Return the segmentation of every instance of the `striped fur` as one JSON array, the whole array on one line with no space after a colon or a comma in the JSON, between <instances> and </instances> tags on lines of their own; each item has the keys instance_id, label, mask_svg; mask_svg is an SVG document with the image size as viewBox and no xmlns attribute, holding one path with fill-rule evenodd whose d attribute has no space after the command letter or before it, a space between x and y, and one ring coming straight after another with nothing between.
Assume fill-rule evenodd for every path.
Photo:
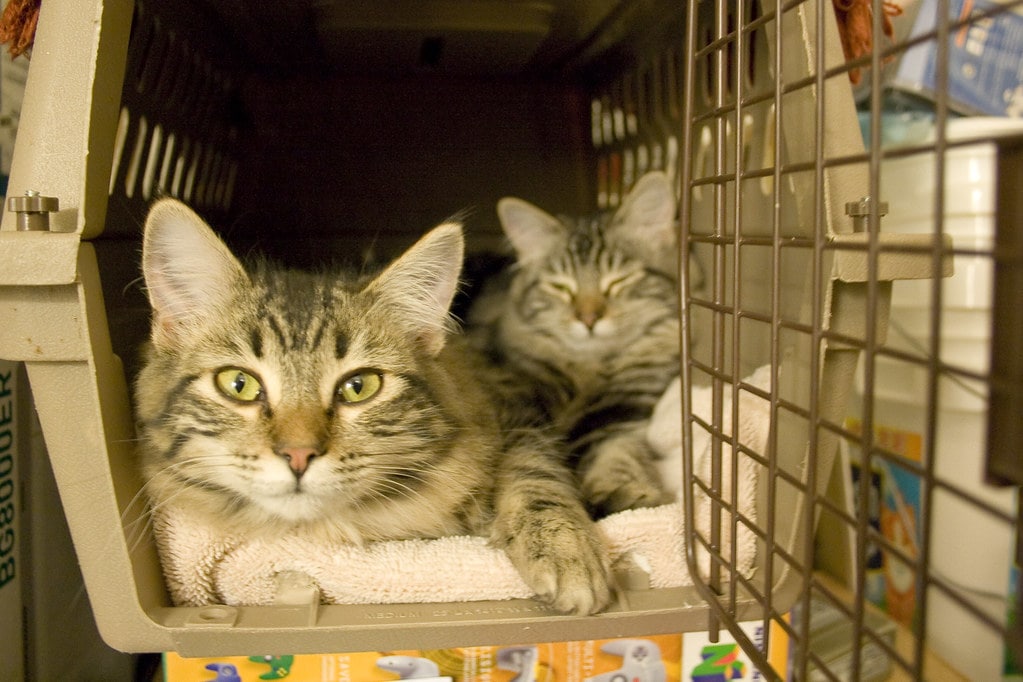
<instances>
[{"instance_id":1,"label":"striped fur","mask_svg":"<svg viewBox=\"0 0 1023 682\"><path fill-rule=\"evenodd\" d=\"M659 504L666 498L653 465L654 456L643 435L654 405L679 368L679 326L676 272L677 247L674 190L662 172L644 176L616 213L585 219L555 218L520 199L503 199L497 210L518 258L510 279L481 297L469 317L474 334L495 356L529 378L533 393L523 409L540 409L534 417L553 424L566 443L591 513L597 516L629 508Z\"/></svg>"},{"instance_id":2,"label":"striped fur","mask_svg":"<svg viewBox=\"0 0 1023 682\"><path fill-rule=\"evenodd\" d=\"M439 226L373 279L282 270L264 263L245 269L197 215L173 199L155 203L147 221L142 263L153 312L153 338L136 384L141 464L152 506L185 505L205 515L222 533L281 534L299 526L354 543L471 533L487 535L506 550L528 583L559 611L590 613L605 607L610 599L607 560L569 471L558 458L557 442L542 431L509 421L517 418L486 381L496 374L451 331L448 310L458 279L463 247L459 225ZM353 402L362 390L371 397Z\"/></svg>"}]
</instances>

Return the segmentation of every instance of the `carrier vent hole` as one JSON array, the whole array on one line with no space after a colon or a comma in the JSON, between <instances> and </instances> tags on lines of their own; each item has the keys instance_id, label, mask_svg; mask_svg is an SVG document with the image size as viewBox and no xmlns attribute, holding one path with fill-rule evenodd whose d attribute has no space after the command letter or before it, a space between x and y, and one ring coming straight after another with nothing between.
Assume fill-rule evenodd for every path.
<instances>
[{"instance_id":1,"label":"carrier vent hole","mask_svg":"<svg viewBox=\"0 0 1023 682\"><path fill-rule=\"evenodd\" d=\"M601 124L602 138L605 144L612 144L614 139L613 130L613 120L612 109L609 97L605 94L601 99Z\"/></svg>"},{"instance_id":2,"label":"carrier vent hole","mask_svg":"<svg viewBox=\"0 0 1023 682\"><path fill-rule=\"evenodd\" d=\"M648 100L646 73L645 71L631 81L633 90L634 104L635 134L637 138L635 142L635 177L640 177L649 170L650 157L647 141L651 134L652 122L649 113L650 102Z\"/></svg>"},{"instance_id":3,"label":"carrier vent hole","mask_svg":"<svg viewBox=\"0 0 1023 682\"><path fill-rule=\"evenodd\" d=\"M679 158L679 141L677 136L673 134L668 136L665 146L665 160L664 169L673 185L677 177Z\"/></svg>"},{"instance_id":4,"label":"carrier vent hole","mask_svg":"<svg viewBox=\"0 0 1023 682\"><path fill-rule=\"evenodd\" d=\"M182 145L174 166L174 173L170 193L176 197L181 197L182 185L186 168L188 155L190 150L191 144L190 140L186 137L183 141Z\"/></svg>"},{"instance_id":5,"label":"carrier vent hole","mask_svg":"<svg viewBox=\"0 0 1023 682\"><path fill-rule=\"evenodd\" d=\"M621 192L623 196L631 189L636 179L636 164L633 150L626 148L622 154L622 171Z\"/></svg>"},{"instance_id":6,"label":"carrier vent hole","mask_svg":"<svg viewBox=\"0 0 1023 682\"><path fill-rule=\"evenodd\" d=\"M751 86L756 85L758 80L757 68L758 58L761 51L761 47L758 42L764 38L760 29L754 29L748 37L746 45L746 75L747 83ZM760 3L758 0L752 0L749 5L748 15L750 24L755 23L762 15Z\"/></svg>"},{"instance_id":7,"label":"carrier vent hole","mask_svg":"<svg viewBox=\"0 0 1023 682\"><path fill-rule=\"evenodd\" d=\"M597 208L604 211L608 206L608 193L609 179L608 181L609 169L608 160L606 156L600 156L597 160Z\"/></svg>"},{"instance_id":8,"label":"carrier vent hole","mask_svg":"<svg viewBox=\"0 0 1023 682\"><path fill-rule=\"evenodd\" d=\"M163 143L163 130L161 125L157 124L154 128L150 143L145 165L142 180L142 193L143 199L147 201L151 199L153 195L154 182L156 181L157 168L160 161L160 154Z\"/></svg>"},{"instance_id":9,"label":"carrier vent hole","mask_svg":"<svg viewBox=\"0 0 1023 682\"><path fill-rule=\"evenodd\" d=\"M148 137L148 122L145 116L141 116L139 120L132 153L125 180L125 196L130 199L134 197L135 191L138 181L146 146L146 141Z\"/></svg>"},{"instance_id":10,"label":"carrier vent hole","mask_svg":"<svg viewBox=\"0 0 1023 682\"><path fill-rule=\"evenodd\" d=\"M734 14L731 10L727 16L727 26L728 38L725 44L725 71L726 75L725 86L725 93L730 98L737 94L732 90L735 85L735 80L736 44L738 37L736 30L736 19Z\"/></svg>"},{"instance_id":11,"label":"carrier vent hole","mask_svg":"<svg viewBox=\"0 0 1023 682\"><path fill-rule=\"evenodd\" d=\"M699 140L693 165L693 175L695 179L704 179L710 177L713 172L713 163L712 154L713 136L709 126L702 126L699 136ZM693 198L696 203L700 202L703 198L703 190L702 186L698 185L693 188Z\"/></svg>"},{"instance_id":12,"label":"carrier vent hole","mask_svg":"<svg viewBox=\"0 0 1023 682\"><path fill-rule=\"evenodd\" d=\"M197 175L195 181L195 189L194 193L195 201L201 205L206 205L209 200L208 189L209 191L209 180L213 171L216 155L215 151L211 145L207 145L203 151L204 155L202 158L201 165L197 165Z\"/></svg>"},{"instance_id":13,"label":"carrier vent hole","mask_svg":"<svg viewBox=\"0 0 1023 682\"><path fill-rule=\"evenodd\" d=\"M136 16L135 25L140 26L140 31L143 31L142 37L137 40L141 46L140 53L134 75L135 79L135 86L138 91L142 90L143 77L149 61L152 47L155 37L156 30L152 23L138 21L139 17Z\"/></svg>"},{"instance_id":14,"label":"carrier vent hole","mask_svg":"<svg viewBox=\"0 0 1023 682\"><path fill-rule=\"evenodd\" d=\"M620 202L622 190L622 157L620 152L613 151L610 156L609 176L608 205L609 208L617 208Z\"/></svg>"},{"instance_id":15,"label":"carrier vent hole","mask_svg":"<svg viewBox=\"0 0 1023 682\"><path fill-rule=\"evenodd\" d=\"M601 128L601 117L602 117L600 100L595 98L591 102L591 133L592 143L595 148L601 147L603 143Z\"/></svg>"},{"instance_id":16,"label":"carrier vent hole","mask_svg":"<svg viewBox=\"0 0 1023 682\"><path fill-rule=\"evenodd\" d=\"M705 104L709 105L713 104L713 97L715 90L715 76L714 55L714 51L708 51L705 56L703 62L704 71L703 88L703 95ZM713 39L713 30L709 27L704 27L702 44L704 47L709 46Z\"/></svg>"},{"instance_id":17,"label":"carrier vent hole","mask_svg":"<svg viewBox=\"0 0 1023 682\"><path fill-rule=\"evenodd\" d=\"M774 169L776 165L776 146L775 142L776 130L776 112L773 102L768 109L763 128L763 145L761 167L767 169ZM774 175L765 175L760 178L760 183L761 191L765 197L772 194L774 190Z\"/></svg>"},{"instance_id":18,"label":"carrier vent hole","mask_svg":"<svg viewBox=\"0 0 1023 682\"><path fill-rule=\"evenodd\" d=\"M445 45L445 38L438 36L432 36L424 39L420 46L419 60L421 65L426 67L433 68L438 68L443 56Z\"/></svg>"},{"instance_id":19,"label":"carrier vent hole","mask_svg":"<svg viewBox=\"0 0 1023 682\"><path fill-rule=\"evenodd\" d=\"M193 197L199 166L204 152L204 148L202 144L197 142L195 146L187 172L185 176L182 198L187 202L191 202Z\"/></svg>"},{"instance_id":20,"label":"carrier vent hole","mask_svg":"<svg viewBox=\"0 0 1023 682\"><path fill-rule=\"evenodd\" d=\"M176 144L176 137L172 132L168 137L165 147L159 175L157 182L157 188L160 194L165 193L168 187L168 183L171 177L171 171L173 163Z\"/></svg>"},{"instance_id":21,"label":"carrier vent hole","mask_svg":"<svg viewBox=\"0 0 1023 682\"><path fill-rule=\"evenodd\" d=\"M742 155L740 168L745 171L751 167L751 159L753 151L754 119L753 115L747 112L743 116L741 132L742 137L741 144L741 153Z\"/></svg>"},{"instance_id":22,"label":"carrier vent hole","mask_svg":"<svg viewBox=\"0 0 1023 682\"><path fill-rule=\"evenodd\" d=\"M238 166L237 162L233 161L229 165L221 205L222 209L227 210L231 207L236 179L237 178Z\"/></svg>"},{"instance_id":23,"label":"carrier vent hole","mask_svg":"<svg viewBox=\"0 0 1023 682\"><path fill-rule=\"evenodd\" d=\"M678 69L679 65L674 51L669 50L662 55L663 61L661 70L662 86L661 106L663 107L663 113L669 120L674 121L680 117L680 102L678 97L679 87Z\"/></svg>"},{"instance_id":24,"label":"carrier vent hole","mask_svg":"<svg viewBox=\"0 0 1023 682\"><path fill-rule=\"evenodd\" d=\"M126 107L122 107L116 131L108 193L112 195L115 188L130 124L131 117L129 111Z\"/></svg>"},{"instance_id":25,"label":"carrier vent hole","mask_svg":"<svg viewBox=\"0 0 1023 682\"><path fill-rule=\"evenodd\" d=\"M638 84L636 79L627 75L623 80L622 84L623 102L625 121L624 120L626 137L633 137L639 134L639 121Z\"/></svg>"}]
</instances>

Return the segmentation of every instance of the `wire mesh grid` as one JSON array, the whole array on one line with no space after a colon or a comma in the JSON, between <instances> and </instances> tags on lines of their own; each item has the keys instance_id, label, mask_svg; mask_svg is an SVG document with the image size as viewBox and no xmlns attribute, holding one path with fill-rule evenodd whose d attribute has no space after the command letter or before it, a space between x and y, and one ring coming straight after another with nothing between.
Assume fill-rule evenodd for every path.
<instances>
[{"instance_id":1,"label":"wire mesh grid","mask_svg":"<svg viewBox=\"0 0 1023 682\"><path fill-rule=\"evenodd\" d=\"M711 631L725 625L764 676L800 679L930 678L960 674L973 679L995 679L1018 636L1007 626L1018 521L1015 491L991 483L1019 483L1018 474L983 468L987 452L1016 460L1019 377L1017 314L1001 310L1019 276L1018 191L1010 189L1020 129L1005 122L980 124L956 117L963 107L951 99L963 65L953 53L990 38L993 21L1018 11L1019 3L988 6L942 1L917 8L938 18L903 35L890 31L894 4L862 5L877 48L851 58L842 51L852 5L815 2L692 3L688 17L681 155L682 221L688 252L706 267L683 278L685 469L688 519L708 499L713 513L708 528L690 527L688 549L691 568L704 574L703 593L711 605ZM903 135L906 117L889 116L891 64L925 56L932 61L926 136ZM751 575L738 570L735 537L755 536L759 562ZM757 471L756 515L742 512L743 468ZM762 411L771 424L761 444L742 428ZM702 469L698 443L710 438L709 464ZM702 412L695 394L710 391L710 409ZM992 140L992 127L1010 135Z\"/></svg>"}]
</instances>

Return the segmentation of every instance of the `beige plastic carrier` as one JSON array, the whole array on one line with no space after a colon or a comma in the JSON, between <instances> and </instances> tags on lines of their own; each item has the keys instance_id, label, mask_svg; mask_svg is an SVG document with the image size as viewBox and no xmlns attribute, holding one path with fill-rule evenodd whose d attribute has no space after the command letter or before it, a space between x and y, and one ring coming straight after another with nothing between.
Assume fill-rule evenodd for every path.
<instances>
[{"instance_id":1,"label":"beige plastic carrier","mask_svg":"<svg viewBox=\"0 0 1023 682\"><path fill-rule=\"evenodd\" d=\"M718 621L776 620L807 597L816 559L813 535L833 468L861 352L885 342L892 280L951 274L948 244L940 237L881 234L875 156L865 152L831 2L516 2L478 1L241 3L231 0L57 2L43 2L8 192L49 229L20 231L16 212L4 212L0 244L0 357L24 361L92 606L105 641L121 651L177 651L185 655L381 650L605 638L708 629ZM699 428L711 434L719 460L737 414L721 407L756 367L770 366L771 427L765 451L736 448L758 468L756 520L737 514L718 465L703 480L686 445L684 480L690 514L695 490L716 498L717 521L708 535L688 533L689 562L699 548L716 556L692 589L628 589L608 612L592 617L560 616L529 600L439 604L172 607L139 499L128 385L149 320L137 268L140 230L147 204L161 193L181 196L233 242L296 263L392 256L446 217L467 207L471 248L500 244L494 204L501 195L519 195L555 212L614 207L641 171L664 168L679 182L686 257L683 386L711 385L715 397L711 420L694 419L683 400L686 435ZM747 577L734 571L735 556L720 551L721 534L740 527L756 535L757 568ZM59 209L48 213L45 197L59 199Z\"/></svg>"}]
</instances>

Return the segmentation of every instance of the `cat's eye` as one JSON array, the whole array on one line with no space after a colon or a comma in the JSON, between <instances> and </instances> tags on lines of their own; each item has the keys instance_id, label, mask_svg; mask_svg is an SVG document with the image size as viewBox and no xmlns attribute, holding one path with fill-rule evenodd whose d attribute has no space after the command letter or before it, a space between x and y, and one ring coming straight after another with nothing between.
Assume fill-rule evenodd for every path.
<instances>
[{"instance_id":1,"label":"cat's eye","mask_svg":"<svg viewBox=\"0 0 1023 682\"><path fill-rule=\"evenodd\" d=\"M603 284L603 290L606 295L612 296L616 295L629 285L638 280L642 275L642 271L634 271L624 275L614 277Z\"/></svg>"},{"instance_id":2,"label":"cat's eye","mask_svg":"<svg viewBox=\"0 0 1023 682\"><path fill-rule=\"evenodd\" d=\"M215 384L222 393L229 398L243 402L253 402L264 398L263 384L252 374L239 368L226 368L219 371L215 376Z\"/></svg>"},{"instance_id":3,"label":"cat's eye","mask_svg":"<svg viewBox=\"0 0 1023 682\"><path fill-rule=\"evenodd\" d=\"M336 393L338 401L346 403L359 403L369 399L378 393L383 384L381 374L373 370L360 370L344 379L339 383Z\"/></svg>"},{"instance_id":4,"label":"cat's eye","mask_svg":"<svg viewBox=\"0 0 1023 682\"><path fill-rule=\"evenodd\" d=\"M544 283L551 292L568 300L570 300L575 294L575 288L569 283L565 281L556 281L548 280Z\"/></svg>"}]
</instances>

